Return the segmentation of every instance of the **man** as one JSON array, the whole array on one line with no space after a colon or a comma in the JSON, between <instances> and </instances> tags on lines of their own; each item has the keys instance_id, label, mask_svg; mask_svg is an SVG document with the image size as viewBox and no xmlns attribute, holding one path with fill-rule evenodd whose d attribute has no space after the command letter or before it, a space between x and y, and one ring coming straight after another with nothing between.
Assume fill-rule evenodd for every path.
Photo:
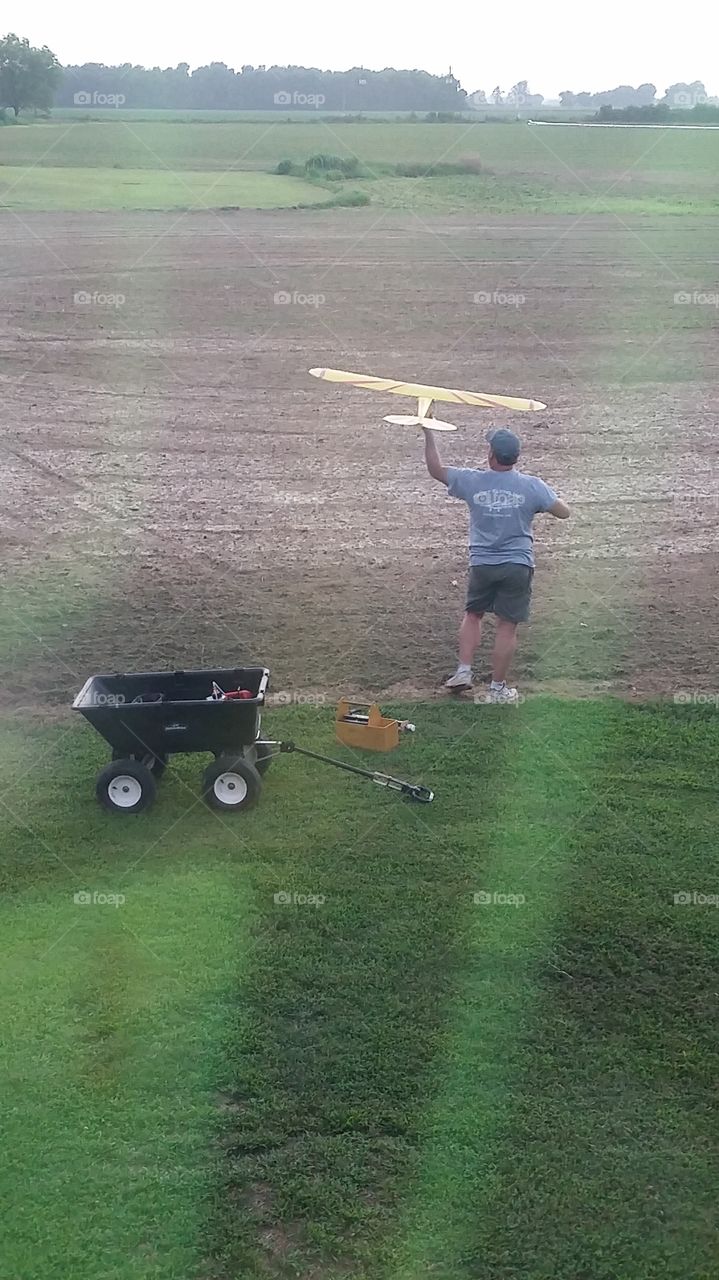
<instances>
[{"instance_id":1,"label":"man","mask_svg":"<svg viewBox=\"0 0 719 1280\"><path fill-rule=\"evenodd\" d=\"M443 466L431 428L425 428L425 459L430 476L447 486L451 496L466 501L470 512L470 576L465 611L459 634L459 663L456 673L445 682L446 689L458 693L472 688L472 661L482 635L482 619L486 611L493 612L497 617L491 685L485 701L496 703L517 703L518 691L507 686L506 679L516 647L518 625L528 619L534 569L532 522L535 515L544 512L563 520L570 516L569 506L541 479L515 470L521 447L519 438L506 428L488 432L488 470L479 470Z\"/></svg>"}]
</instances>

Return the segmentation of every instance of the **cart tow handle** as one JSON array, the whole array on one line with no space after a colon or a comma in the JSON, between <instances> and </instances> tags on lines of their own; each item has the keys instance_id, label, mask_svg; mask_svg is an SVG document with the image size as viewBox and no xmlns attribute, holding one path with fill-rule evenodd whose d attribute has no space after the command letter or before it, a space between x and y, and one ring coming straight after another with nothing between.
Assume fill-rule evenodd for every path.
<instances>
[{"instance_id":1,"label":"cart tow handle","mask_svg":"<svg viewBox=\"0 0 719 1280\"><path fill-rule=\"evenodd\" d=\"M428 803L432 802L435 794L428 788L418 784L413 784L380 772L367 770L298 746L292 741L267 744L279 747L279 753L295 752L331 765L343 770L369 779L378 785L398 791L408 798L419 802Z\"/></svg>"}]
</instances>

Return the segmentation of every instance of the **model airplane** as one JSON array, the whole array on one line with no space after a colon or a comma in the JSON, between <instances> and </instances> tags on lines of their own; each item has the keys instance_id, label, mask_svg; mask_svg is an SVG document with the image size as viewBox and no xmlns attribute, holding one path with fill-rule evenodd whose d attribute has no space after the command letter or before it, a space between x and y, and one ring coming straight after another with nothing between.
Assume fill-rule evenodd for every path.
<instances>
[{"instance_id":1,"label":"model airplane","mask_svg":"<svg viewBox=\"0 0 719 1280\"><path fill-rule=\"evenodd\" d=\"M394 425L425 426L437 431L455 431L456 426L432 417L432 405L435 400L484 408L498 408L524 412L535 412L544 410L547 406L536 400L499 395L457 390L427 385L400 382L395 380L325 368L314 368L309 371L312 376L331 382L342 383L366 389L413 397L417 398L417 415L386 415L383 420Z\"/></svg>"}]
</instances>

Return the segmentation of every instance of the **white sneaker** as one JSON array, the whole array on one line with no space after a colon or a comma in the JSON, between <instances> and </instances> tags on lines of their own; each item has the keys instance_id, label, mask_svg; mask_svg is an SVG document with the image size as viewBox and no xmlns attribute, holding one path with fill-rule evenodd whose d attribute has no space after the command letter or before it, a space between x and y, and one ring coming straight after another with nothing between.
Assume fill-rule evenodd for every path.
<instances>
[{"instance_id":1,"label":"white sneaker","mask_svg":"<svg viewBox=\"0 0 719 1280\"><path fill-rule=\"evenodd\" d=\"M472 678L472 674L458 671L446 680L444 686L449 691L455 693L459 693L466 690L471 690L473 686Z\"/></svg>"},{"instance_id":2,"label":"white sneaker","mask_svg":"<svg viewBox=\"0 0 719 1280\"><path fill-rule=\"evenodd\" d=\"M514 705L518 704L519 700L519 694L517 688L509 687L505 683L500 689L490 687L484 698L484 702L491 704Z\"/></svg>"}]
</instances>

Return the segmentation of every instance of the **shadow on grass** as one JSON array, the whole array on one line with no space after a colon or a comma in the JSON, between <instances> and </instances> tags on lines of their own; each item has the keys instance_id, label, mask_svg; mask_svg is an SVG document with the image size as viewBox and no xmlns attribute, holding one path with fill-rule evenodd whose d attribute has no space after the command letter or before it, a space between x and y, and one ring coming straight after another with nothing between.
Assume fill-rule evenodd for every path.
<instances>
[{"instance_id":1,"label":"shadow on grass","mask_svg":"<svg viewBox=\"0 0 719 1280\"><path fill-rule=\"evenodd\" d=\"M414 743L402 748L381 766L440 787L435 806L411 806L367 784L339 781L319 766L301 766L303 775L285 810L290 847L277 849L273 867L258 871L256 904L260 913L254 960L238 998L237 1024L227 1052L234 1069L226 1098L222 1140L226 1151L226 1181L219 1187L212 1229L214 1276L304 1274L307 1266L376 1267L397 1206L415 1169L423 1109L436 1088L435 1069L446 1048L448 1012L465 959L464 912L485 857L480 811L516 726L507 721L490 735L479 733L476 708L426 707Z\"/></svg>"},{"instance_id":2,"label":"shadow on grass","mask_svg":"<svg viewBox=\"0 0 719 1280\"><path fill-rule=\"evenodd\" d=\"M474 1102L463 1110L464 1132L440 1143L432 1190L443 1176L454 1197L423 1197L409 1269L386 1274L445 1280L545 1280L615 1280L619 1276L676 1280L712 1274L715 1245L713 1204L716 1184L714 1083L719 1065L713 1013L717 951L716 907L675 901L675 894L715 894L715 817L719 751L714 710L575 704L564 709L562 734L555 712L530 727L536 753L574 801L575 813L552 800L559 838L538 870L553 915L551 947L544 947L528 976L523 1009L502 1061L486 1061L488 1020L479 1013L465 1055L473 1064ZM492 979L499 1011L509 1008L516 981L507 978L510 952ZM527 915L527 946L537 923ZM526 777L538 800L537 781Z\"/></svg>"}]
</instances>

